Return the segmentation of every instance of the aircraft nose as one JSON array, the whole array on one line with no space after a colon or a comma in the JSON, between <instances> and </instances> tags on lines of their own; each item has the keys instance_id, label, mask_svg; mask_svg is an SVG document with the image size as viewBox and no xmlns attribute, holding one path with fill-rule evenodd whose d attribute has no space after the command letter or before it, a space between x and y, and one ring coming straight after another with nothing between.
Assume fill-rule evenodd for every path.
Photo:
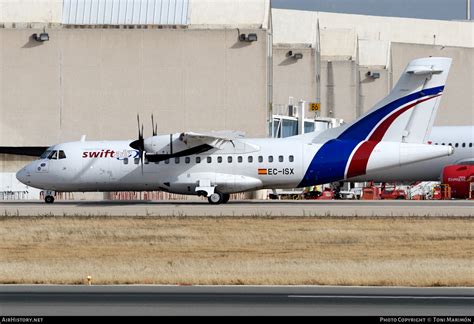
<instances>
[{"instance_id":1,"label":"aircraft nose","mask_svg":"<svg viewBox=\"0 0 474 324\"><path fill-rule=\"evenodd\" d=\"M16 173L16 177L18 180L19 181L24 184L28 184L29 179L30 177L30 173L28 169L28 166L26 166L20 170Z\"/></svg>"}]
</instances>

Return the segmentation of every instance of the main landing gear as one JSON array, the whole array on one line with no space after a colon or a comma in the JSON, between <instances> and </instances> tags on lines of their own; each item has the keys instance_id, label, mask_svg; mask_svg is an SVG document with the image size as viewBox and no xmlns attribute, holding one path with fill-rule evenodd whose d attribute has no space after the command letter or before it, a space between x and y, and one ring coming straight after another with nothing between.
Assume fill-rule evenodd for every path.
<instances>
[{"instance_id":1,"label":"main landing gear","mask_svg":"<svg viewBox=\"0 0 474 324\"><path fill-rule=\"evenodd\" d=\"M228 202L230 198L230 194L226 194L216 191L208 197L208 200L210 204L217 204L226 203Z\"/></svg>"},{"instance_id":2,"label":"main landing gear","mask_svg":"<svg viewBox=\"0 0 474 324\"><path fill-rule=\"evenodd\" d=\"M46 196L44 200L45 200L45 203L50 204L52 204L54 201L54 196L49 195L47 196Z\"/></svg>"},{"instance_id":3,"label":"main landing gear","mask_svg":"<svg viewBox=\"0 0 474 324\"><path fill-rule=\"evenodd\" d=\"M217 204L226 203L228 202L230 198L230 194L225 193L221 193L220 191L215 190L216 186L212 186L210 180L201 180L198 182L198 186L195 188L195 192L196 190L198 196L203 196L208 197L208 200L210 204Z\"/></svg>"}]
</instances>

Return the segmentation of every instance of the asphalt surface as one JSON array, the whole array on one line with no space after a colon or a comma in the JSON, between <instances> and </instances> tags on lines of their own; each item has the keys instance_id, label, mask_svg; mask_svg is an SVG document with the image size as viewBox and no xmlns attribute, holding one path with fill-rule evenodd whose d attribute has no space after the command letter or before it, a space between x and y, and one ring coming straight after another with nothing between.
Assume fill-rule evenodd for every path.
<instances>
[{"instance_id":1,"label":"asphalt surface","mask_svg":"<svg viewBox=\"0 0 474 324\"><path fill-rule=\"evenodd\" d=\"M231 201L227 204L217 205L211 205L204 201L57 201L53 204L46 204L42 201L0 201L0 215L7 216L42 216L46 215L59 216L98 216L102 215L113 216L474 216L474 200L426 201L394 200L382 200L374 201L360 200L356 201L352 200L282 200L278 201L270 200L247 200L243 201Z\"/></svg>"},{"instance_id":2,"label":"asphalt surface","mask_svg":"<svg viewBox=\"0 0 474 324\"><path fill-rule=\"evenodd\" d=\"M177 315L251 315L293 316L306 315L372 316L376 315L395 316L455 316L474 316L474 288L400 288L378 287L269 286L54 286L2 285L0 289L0 315L47 316L57 315L90 316L110 315L119 316L158 315L172 316Z\"/></svg>"}]
</instances>

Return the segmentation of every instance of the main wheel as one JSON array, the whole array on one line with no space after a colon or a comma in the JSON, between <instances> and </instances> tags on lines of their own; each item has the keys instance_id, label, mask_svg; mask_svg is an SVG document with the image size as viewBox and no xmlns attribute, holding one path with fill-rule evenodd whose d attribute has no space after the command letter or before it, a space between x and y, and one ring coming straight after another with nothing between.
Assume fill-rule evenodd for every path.
<instances>
[{"instance_id":1,"label":"main wheel","mask_svg":"<svg viewBox=\"0 0 474 324\"><path fill-rule=\"evenodd\" d=\"M226 203L228 202L230 198L230 194L223 194L223 196L222 203Z\"/></svg>"},{"instance_id":2,"label":"main wheel","mask_svg":"<svg viewBox=\"0 0 474 324\"><path fill-rule=\"evenodd\" d=\"M219 204L223 202L224 196L222 193L216 191L208 197L208 200L210 204Z\"/></svg>"},{"instance_id":3,"label":"main wheel","mask_svg":"<svg viewBox=\"0 0 474 324\"><path fill-rule=\"evenodd\" d=\"M54 197L49 195L50 196L46 196L45 199L45 203L50 204L54 202Z\"/></svg>"}]
</instances>

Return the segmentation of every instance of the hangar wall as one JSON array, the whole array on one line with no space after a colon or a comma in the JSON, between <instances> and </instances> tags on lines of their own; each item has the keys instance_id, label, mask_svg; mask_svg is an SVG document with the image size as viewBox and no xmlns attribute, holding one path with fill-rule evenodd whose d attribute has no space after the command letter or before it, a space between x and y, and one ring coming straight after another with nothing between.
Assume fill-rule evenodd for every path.
<instances>
[{"instance_id":1,"label":"hangar wall","mask_svg":"<svg viewBox=\"0 0 474 324\"><path fill-rule=\"evenodd\" d=\"M415 58L430 56L448 56L454 58L446 89L435 125L472 125L474 121L472 117L474 112L473 93L474 23L465 21L444 21L358 15L279 9L272 9L274 52L280 49L295 47L313 51L312 60L303 60L282 66L277 66L274 61L274 88L273 105L278 106L286 104L289 96L312 102L319 100L316 88L320 88L321 116L341 118L348 122L367 111L387 94L397 81L401 73L409 61ZM300 84L285 81L298 73L301 77ZM369 77L368 72L378 72L377 78ZM451 110L446 107L456 107L456 111Z\"/></svg>"},{"instance_id":2,"label":"hangar wall","mask_svg":"<svg viewBox=\"0 0 474 324\"><path fill-rule=\"evenodd\" d=\"M370 109L388 94L399 78L406 66L412 59L431 56L444 56L451 57L453 61L444 93L435 123L435 125L474 125L474 94L473 90L474 60L474 48L398 43L391 43L390 50L390 66L365 66L358 64L356 59L337 59L322 57L320 66L321 94L321 117L328 117L343 118L346 122L351 121ZM289 96L294 96L296 101L302 99L311 102L316 101L317 76L314 49L305 49L313 54L311 60L299 60L286 65L279 64L274 60L274 90L273 102L276 106L286 104ZM375 72L379 74L378 78L369 77L368 72ZM274 56L278 57L279 50L274 50ZM294 80L299 80L299 82L290 82Z\"/></svg>"},{"instance_id":3,"label":"hangar wall","mask_svg":"<svg viewBox=\"0 0 474 324\"><path fill-rule=\"evenodd\" d=\"M302 99L308 102L313 101L316 96L316 69L315 50L307 46L273 46L273 101L280 104L288 103L289 96L293 97L297 100ZM288 55L289 51L302 54L304 58L296 60L294 57Z\"/></svg>"},{"instance_id":4,"label":"hangar wall","mask_svg":"<svg viewBox=\"0 0 474 324\"><path fill-rule=\"evenodd\" d=\"M239 30L258 34L258 42L239 42L237 29L80 29L58 28L48 30L50 41L42 43L35 42L30 36L41 29L0 29L0 146L38 146L79 139L82 134L87 134L88 139L131 139L137 136L136 113L140 114L145 125L145 134L151 133L150 114L155 113L159 131L165 133L186 130L203 131L223 129L236 129L244 131L250 136L266 136L267 78L267 41L266 30Z\"/></svg>"}]
</instances>

